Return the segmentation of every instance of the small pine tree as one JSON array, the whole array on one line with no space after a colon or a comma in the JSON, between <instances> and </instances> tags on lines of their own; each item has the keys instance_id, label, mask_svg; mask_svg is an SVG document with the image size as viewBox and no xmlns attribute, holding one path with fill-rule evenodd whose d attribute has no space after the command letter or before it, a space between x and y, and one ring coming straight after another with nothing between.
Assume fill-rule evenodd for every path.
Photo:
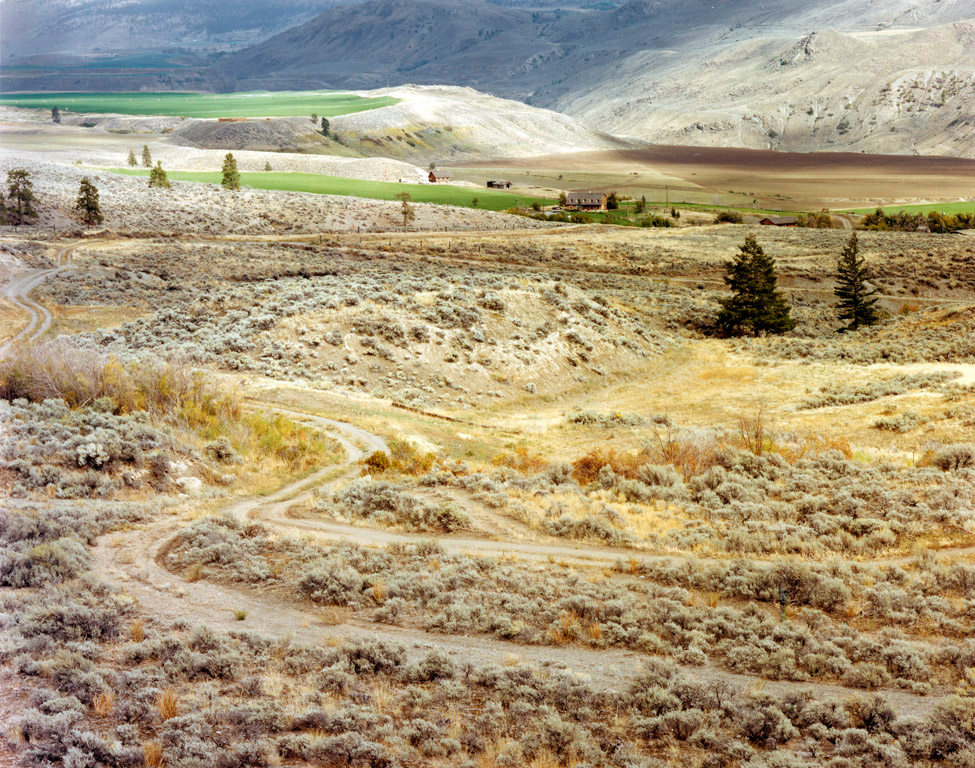
<instances>
[{"instance_id":1,"label":"small pine tree","mask_svg":"<svg viewBox=\"0 0 975 768\"><path fill-rule=\"evenodd\" d=\"M479 198L475 196L472 200L472 207L474 208L478 208L480 203Z\"/></svg>"},{"instance_id":2,"label":"small pine tree","mask_svg":"<svg viewBox=\"0 0 975 768\"><path fill-rule=\"evenodd\" d=\"M138 165L138 160L134 152L131 148L127 160L129 167L134 167Z\"/></svg>"},{"instance_id":3,"label":"small pine tree","mask_svg":"<svg viewBox=\"0 0 975 768\"><path fill-rule=\"evenodd\" d=\"M614 210L618 209L619 205L617 193L614 191L607 194L607 200L606 204L607 210Z\"/></svg>"},{"instance_id":4,"label":"small pine tree","mask_svg":"<svg viewBox=\"0 0 975 768\"><path fill-rule=\"evenodd\" d=\"M318 117L317 113L312 113L311 116L311 122L316 123L318 122Z\"/></svg>"},{"instance_id":5,"label":"small pine tree","mask_svg":"<svg viewBox=\"0 0 975 768\"><path fill-rule=\"evenodd\" d=\"M24 224L26 219L37 217L37 212L34 206L36 199L33 193L33 184L30 180L30 175L28 171L21 169L9 170L7 176L7 188L8 202L7 213L12 223L16 226Z\"/></svg>"},{"instance_id":6,"label":"small pine tree","mask_svg":"<svg viewBox=\"0 0 975 768\"><path fill-rule=\"evenodd\" d=\"M273 169L269 161L265 163L264 171L267 172L271 172Z\"/></svg>"},{"instance_id":7,"label":"small pine tree","mask_svg":"<svg viewBox=\"0 0 975 768\"><path fill-rule=\"evenodd\" d=\"M680 213L675 207L671 207L671 217L674 219L679 219L681 214Z\"/></svg>"},{"instance_id":8,"label":"small pine tree","mask_svg":"<svg viewBox=\"0 0 975 768\"><path fill-rule=\"evenodd\" d=\"M166 172L161 165L161 161L157 161L156 165L151 169L149 177L149 187L167 188L171 188L172 184L168 179Z\"/></svg>"},{"instance_id":9,"label":"small pine tree","mask_svg":"<svg viewBox=\"0 0 975 768\"><path fill-rule=\"evenodd\" d=\"M412 202L412 196L407 192L402 192L396 195L397 199L401 200L401 210L403 218L403 226L406 227L415 220L415 211L413 207L410 203Z\"/></svg>"},{"instance_id":10,"label":"small pine tree","mask_svg":"<svg viewBox=\"0 0 975 768\"><path fill-rule=\"evenodd\" d=\"M859 256L858 236L854 232L838 258L835 294L838 299L837 316L848 323L842 330L858 330L860 326L868 326L876 324L880 319L875 306L877 301L876 290L867 284L871 276L863 257Z\"/></svg>"},{"instance_id":11,"label":"small pine tree","mask_svg":"<svg viewBox=\"0 0 975 768\"><path fill-rule=\"evenodd\" d=\"M789 308L784 297L777 289L777 277L774 259L765 252L751 233L746 238L734 260L726 263L726 274L724 281L732 291L732 296L720 301L722 307L717 318L717 326L727 336L771 334L783 333L795 327L795 321L791 318Z\"/></svg>"},{"instance_id":12,"label":"small pine tree","mask_svg":"<svg viewBox=\"0 0 975 768\"><path fill-rule=\"evenodd\" d=\"M328 137L330 134L330 122L326 117L322 117L320 125L321 125L321 131L323 136Z\"/></svg>"},{"instance_id":13,"label":"small pine tree","mask_svg":"<svg viewBox=\"0 0 975 768\"><path fill-rule=\"evenodd\" d=\"M224 160L222 168L222 177L221 184L224 188L232 190L240 190L240 176L236 160L231 153L227 153Z\"/></svg>"},{"instance_id":14,"label":"small pine tree","mask_svg":"<svg viewBox=\"0 0 975 768\"><path fill-rule=\"evenodd\" d=\"M81 218L82 222L89 226L102 223L104 219L102 212L100 210L98 190L86 175L80 182L79 191L75 207Z\"/></svg>"},{"instance_id":15,"label":"small pine tree","mask_svg":"<svg viewBox=\"0 0 975 768\"><path fill-rule=\"evenodd\" d=\"M54 106L51 111L52 121L56 124L61 124L61 117L59 108L56 106Z\"/></svg>"},{"instance_id":16,"label":"small pine tree","mask_svg":"<svg viewBox=\"0 0 975 768\"><path fill-rule=\"evenodd\" d=\"M143 167L148 168L152 168L152 159L150 150L148 145L144 145L141 156L142 162Z\"/></svg>"}]
</instances>

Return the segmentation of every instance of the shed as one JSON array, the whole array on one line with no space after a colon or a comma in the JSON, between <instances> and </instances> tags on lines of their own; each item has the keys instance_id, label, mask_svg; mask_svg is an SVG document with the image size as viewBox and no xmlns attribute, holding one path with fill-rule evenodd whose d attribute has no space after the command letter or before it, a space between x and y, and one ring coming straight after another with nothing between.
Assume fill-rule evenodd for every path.
<instances>
[{"instance_id":1,"label":"shed","mask_svg":"<svg viewBox=\"0 0 975 768\"><path fill-rule=\"evenodd\" d=\"M583 210L606 210L607 204L607 195L603 193L587 191L585 192L570 192L566 194L566 200L565 207L570 209Z\"/></svg>"},{"instance_id":2,"label":"shed","mask_svg":"<svg viewBox=\"0 0 975 768\"><path fill-rule=\"evenodd\" d=\"M769 217L763 218L760 222L761 225L771 226L798 227L798 218L793 216L782 216L780 217Z\"/></svg>"},{"instance_id":3,"label":"shed","mask_svg":"<svg viewBox=\"0 0 975 768\"><path fill-rule=\"evenodd\" d=\"M488 188L501 189L509 189L512 185L511 181L503 180L489 180L485 183Z\"/></svg>"},{"instance_id":4,"label":"shed","mask_svg":"<svg viewBox=\"0 0 975 768\"><path fill-rule=\"evenodd\" d=\"M430 170L428 179L430 183L448 183L452 180L452 176L450 172L438 170Z\"/></svg>"}]
</instances>

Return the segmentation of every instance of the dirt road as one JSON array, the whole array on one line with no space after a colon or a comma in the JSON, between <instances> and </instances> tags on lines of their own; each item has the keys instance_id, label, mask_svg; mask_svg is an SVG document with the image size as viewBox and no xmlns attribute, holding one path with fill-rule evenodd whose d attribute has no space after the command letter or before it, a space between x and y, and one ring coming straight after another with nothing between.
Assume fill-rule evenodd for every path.
<instances>
[{"instance_id":1,"label":"dirt road","mask_svg":"<svg viewBox=\"0 0 975 768\"><path fill-rule=\"evenodd\" d=\"M541 668L561 670L601 688L618 690L629 685L640 668L642 654L624 649L592 649L578 646L556 647L525 645L482 636L440 635L413 628L380 624L351 617L337 619L333 611L238 584L219 584L205 580L189 582L165 569L166 555L183 524L172 517L163 517L145 528L101 537L93 550L93 570L104 578L108 578L133 597L155 618L203 623L219 630L242 629L233 612L247 611L246 627L264 634L318 644L337 638L368 638L403 644L411 656L435 649L453 656L461 664L482 665L522 662ZM383 545L395 541L420 541L430 536L403 534L320 521L296 520L287 516L288 507L309 500L317 486L338 482L357 470L356 462L366 453L386 448L384 439L349 424L292 410L273 409L285 415L330 431L346 450L346 460L338 467L327 467L268 496L234 501L223 509L243 521L261 520L284 533L311 534L317 538L346 540L365 545ZM559 559L590 565L608 565L627 553L603 548L556 546L467 538L445 538L438 541L447 550L500 556L510 554L533 559ZM845 699L857 691L839 685L768 680L729 672L708 665L681 667L692 679L725 681L737 687L760 686L766 691L781 692L808 689L818 698ZM930 711L941 696L921 696L894 690L883 693L899 711L920 715Z\"/></svg>"},{"instance_id":2,"label":"dirt road","mask_svg":"<svg viewBox=\"0 0 975 768\"><path fill-rule=\"evenodd\" d=\"M250 587L202 581L189 582L165 569L166 554L185 521L165 512L150 523L134 530L102 536L93 549L93 571L135 598L146 613L160 620L197 622L223 630L249 628L276 637L290 637L316 645L334 638L372 638L403 644L413 656L433 648L455 656L459 663L477 666L521 661L538 667L560 669L603 689L626 687L640 668L641 654L621 649L594 649L578 646L561 647L529 646L481 636L444 635L339 616L332 611ZM287 485L271 495L232 501L222 510L242 520L261 520L286 533L309 534L319 539L341 539L371 546L430 538L313 520L297 520L288 516L288 508L310 499L316 488L338 482L357 471L356 461L370 452L387 448L384 439L353 425L312 414L271 406L273 411L331 432L347 453L341 466L327 467ZM441 539L446 550L497 556L508 555L538 560L560 560L579 565L608 565L634 554L626 550L465 537ZM845 699L857 691L838 685L775 681L727 672L711 666L686 666L683 671L697 680L724 680L738 687L757 685L773 693L807 688L818 698ZM35 340L49 328L49 313L27 295L48 276L65 267L64 262L74 245L59 252L59 267L19 276L4 288L5 294L19 301L30 317L16 339ZM884 691L885 696L899 711L919 715L929 712L941 696L923 697L899 691ZM241 609L247 612L246 624L242 625L233 613Z\"/></svg>"},{"instance_id":3,"label":"dirt road","mask_svg":"<svg viewBox=\"0 0 975 768\"><path fill-rule=\"evenodd\" d=\"M52 313L45 307L31 298L30 293L49 277L69 267L71 262L70 255L83 242L76 242L60 250L56 256L57 267L31 270L15 276L3 285L3 295L16 307L28 315L28 321L13 337L0 346L0 357L4 356L12 346L18 343L35 341L42 337L50 328L53 318Z\"/></svg>"}]
</instances>

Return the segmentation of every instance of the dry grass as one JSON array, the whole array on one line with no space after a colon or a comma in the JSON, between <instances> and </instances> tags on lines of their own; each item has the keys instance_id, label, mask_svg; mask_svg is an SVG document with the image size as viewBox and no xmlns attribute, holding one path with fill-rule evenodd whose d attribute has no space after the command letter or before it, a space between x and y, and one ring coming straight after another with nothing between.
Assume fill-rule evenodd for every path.
<instances>
[{"instance_id":1,"label":"dry grass","mask_svg":"<svg viewBox=\"0 0 975 768\"><path fill-rule=\"evenodd\" d=\"M111 690L106 690L94 697L92 704L92 712L98 717L107 717L114 711L114 697Z\"/></svg>"},{"instance_id":2,"label":"dry grass","mask_svg":"<svg viewBox=\"0 0 975 768\"><path fill-rule=\"evenodd\" d=\"M164 760L163 749L162 744L158 742L152 741L143 744L144 763L143 761L144 768L161 768Z\"/></svg>"},{"instance_id":3,"label":"dry grass","mask_svg":"<svg viewBox=\"0 0 975 768\"><path fill-rule=\"evenodd\" d=\"M178 695L175 689L171 688L167 688L159 694L157 701L157 708L161 720L165 721L178 716L180 712L180 705Z\"/></svg>"},{"instance_id":4,"label":"dry grass","mask_svg":"<svg viewBox=\"0 0 975 768\"><path fill-rule=\"evenodd\" d=\"M145 639L145 622L143 618L138 618L133 620L129 628L129 635L132 642L139 643Z\"/></svg>"}]
</instances>

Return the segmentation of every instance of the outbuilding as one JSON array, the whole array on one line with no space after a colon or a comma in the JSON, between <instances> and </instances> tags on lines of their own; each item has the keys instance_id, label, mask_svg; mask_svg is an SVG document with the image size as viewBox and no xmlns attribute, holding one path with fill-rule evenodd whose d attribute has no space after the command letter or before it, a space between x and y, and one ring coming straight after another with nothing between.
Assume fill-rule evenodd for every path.
<instances>
[{"instance_id":1,"label":"outbuilding","mask_svg":"<svg viewBox=\"0 0 975 768\"><path fill-rule=\"evenodd\" d=\"M430 170L428 179L430 183L450 183L452 180L452 174L446 171L436 170Z\"/></svg>"},{"instance_id":2,"label":"outbuilding","mask_svg":"<svg viewBox=\"0 0 975 768\"><path fill-rule=\"evenodd\" d=\"M769 217L763 218L760 222L761 225L769 226L792 227L798 226L798 218L793 216L783 216L779 217Z\"/></svg>"},{"instance_id":3,"label":"outbuilding","mask_svg":"<svg viewBox=\"0 0 975 768\"><path fill-rule=\"evenodd\" d=\"M510 189L512 185L511 181L503 180L489 180L485 183L488 188L499 189Z\"/></svg>"}]
</instances>

